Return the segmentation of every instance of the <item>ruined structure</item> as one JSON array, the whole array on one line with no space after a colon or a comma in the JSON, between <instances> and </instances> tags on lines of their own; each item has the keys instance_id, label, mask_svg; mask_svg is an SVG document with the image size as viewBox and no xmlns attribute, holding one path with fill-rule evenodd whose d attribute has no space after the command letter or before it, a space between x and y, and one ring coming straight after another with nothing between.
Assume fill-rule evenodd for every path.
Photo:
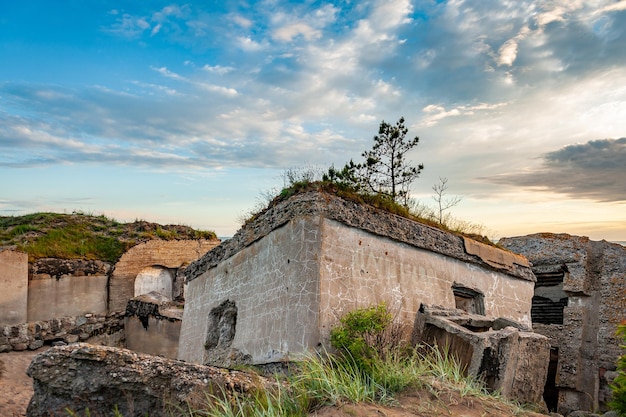
<instances>
[{"instance_id":1,"label":"ruined structure","mask_svg":"<svg viewBox=\"0 0 626 417\"><path fill-rule=\"evenodd\" d=\"M219 244L219 240L209 240L205 239L193 240L158 240L154 239L135 246L128 250L119 260L116 264L109 285L109 311L121 311L125 309L128 301L133 297L153 291L159 292L171 300L183 296L183 284L182 279L177 279L178 269L186 266Z\"/></svg>"},{"instance_id":2,"label":"ruined structure","mask_svg":"<svg viewBox=\"0 0 626 417\"><path fill-rule=\"evenodd\" d=\"M129 300L142 294L156 292L165 299L172 300L183 296L183 282L180 271L192 261L219 244L219 240L153 240L133 247L115 264L93 260L48 258L29 263L26 253L10 250L0 250L0 282L4 290L0 296L0 352L14 350L37 349L44 344L67 343L86 341L121 346L124 340L124 314ZM166 356L176 357L176 348L171 346L177 339L180 326L180 316L176 319L169 317L165 321L155 323L150 333L142 326L143 336L153 338L168 335L156 349L165 349ZM170 321L178 322L169 330ZM137 341L131 337L131 343ZM131 319L129 325L135 324Z\"/></svg>"},{"instance_id":3,"label":"ruined structure","mask_svg":"<svg viewBox=\"0 0 626 417\"><path fill-rule=\"evenodd\" d=\"M622 352L619 339L615 334L618 324L626 319L626 247L602 241L592 241L585 237L546 233L519 237L501 239L499 244L511 250L524 255L532 262L532 268L537 278L532 304L532 314L533 330L549 337L551 348L551 362L544 396L549 408L565 415L574 410L604 410L611 395L609 384L615 376L617 358Z\"/></svg>"},{"instance_id":4,"label":"ruined structure","mask_svg":"<svg viewBox=\"0 0 626 417\"><path fill-rule=\"evenodd\" d=\"M510 320L499 318L495 319L465 312L461 310L422 306L417 315L413 337L416 342L425 342L431 346L446 347L449 353L455 356L468 373L482 379L489 390L496 391L509 398L513 398L522 403L541 404L549 361L549 343L547 337L531 332L526 328Z\"/></svg>"},{"instance_id":5,"label":"ruined structure","mask_svg":"<svg viewBox=\"0 0 626 417\"><path fill-rule=\"evenodd\" d=\"M228 365L238 361L262 364L289 360L306 351L328 345L329 331L346 312L384 302L404 320L413 323L421 303L463 309L470 312L519 322L521 326L530 327L530 310L535 278L525 258L481 243L326 193L311 191L294 196L272 207L240 230L235 236L190 265L186 271L188 284L178 358L197 363Z\"/></svg>"}]
</instances>

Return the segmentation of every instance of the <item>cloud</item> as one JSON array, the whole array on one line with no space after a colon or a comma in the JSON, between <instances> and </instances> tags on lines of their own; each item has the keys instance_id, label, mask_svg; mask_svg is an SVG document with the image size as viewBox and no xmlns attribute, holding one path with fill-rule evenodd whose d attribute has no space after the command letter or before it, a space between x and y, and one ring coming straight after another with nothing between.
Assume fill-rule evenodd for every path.
<instances>
[{"instance_id":1,"label":"cloud","mask_svg":"<svg viewBox=\"0 0 626 417\"><path fill-rule=\"evenodd\" d=\"M487 180L498 183L554 192L566 195L572 198L582 198L602 202L626 202L626 170L623 165L626 160L626 138L614 139L593 140L583 144L571 145L566 146L556 151L550 152L542 156L543 163L541 167L535 171L500 175Z\"/></svg>"}]
</instances>

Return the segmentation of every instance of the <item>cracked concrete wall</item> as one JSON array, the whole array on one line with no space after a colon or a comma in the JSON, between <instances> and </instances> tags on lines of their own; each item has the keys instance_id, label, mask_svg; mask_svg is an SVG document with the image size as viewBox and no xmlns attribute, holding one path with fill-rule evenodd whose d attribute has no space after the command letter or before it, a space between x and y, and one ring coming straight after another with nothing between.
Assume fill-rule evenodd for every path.
<instances>
[{"instance_id":1,"label":"cracked concrete wall","mask_svg":"<svg viewBox=\"0 0 626 417\"><path fill-rule=\"evenodd\" d=\"M0 292L0 325L8 325L22 323L27 321L28 276L28 255L22 252L6 249L8 250L0 250L0 288L3 288Z\"/></svg>"},{"instance_id":2,"label":"cracked concrete wall","mask_svg":"<svg viewBox=\"0 0 626 417\"><path fill-rule=\"evenodd\" d=\"M208 270L199 278L188 283L178 354L179 359L197 363L207 363L205 346L209 330L210 312L227 300L234 302L237 308L236 333L229 348L251 355L253 363L260 364L281 361L291 354L315 348L320 341L317 325L319 318L319 266L321 239L320 227L321 217L301 217L293 220L243 249L215 267Z\"/></svg>"},{"instance_id":3,"label":"cracked concrete wall","mask_svg":"<svg viewBox=\"0 0 626 417\"><path fill-rule=\"evenodd\" d=\"M485 316L502 317L517 321L529 327L531 323L530 315L531 301L533 294L533 283L466 262L418 248L354 228L348 227L336 221L325 219L323 225L320 284L321 300L321 328L325 336L346 312L359 308L367 307L385 301L390 308L399 311L404 318L412 323L421 303L455 308L455 300L452 286L456 284L476 290L484 295Z\"/></svg>"}]
</instances>

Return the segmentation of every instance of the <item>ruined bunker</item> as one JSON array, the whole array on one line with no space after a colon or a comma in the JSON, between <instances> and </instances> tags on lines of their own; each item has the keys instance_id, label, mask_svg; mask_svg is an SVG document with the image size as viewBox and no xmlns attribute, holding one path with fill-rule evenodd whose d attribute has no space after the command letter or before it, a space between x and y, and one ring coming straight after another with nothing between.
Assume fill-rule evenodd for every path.
<instances>
[{"instance_id":1,"label":"ruined bunker","mask_svg":"<svg viewBox=\"0 0 626 417\"><path fill-rule=\"evenodd\" d=\"M228 366L238 361L260 364L289 360L304 352L327 346L330 330L346 312L384 302L412 325L422 303L462 309L472 313L509 319L531 328L531 304L535 279L526 258L371 207L322 192L310 191L294 196L273 206L243 227L236 235L191 264L185 271L188 285L177 358L192 362Z\"/></svg>"},{"instance_id":2,"label":"ruined bunker","mask_svg":"<svg viewBox=\"0 0 626 417\"><path fill-rule=\"evenodd\" d=\"M565 415L575 410L593 411L606 410L612 395L610 384L615 377L617 359L622 352L620 339L616 334L617 326L626 319L626 247L604 241L592 241L588 238L561 234L542 233L526 236L501 239L499 244L525 256L532 262L532 268L537 278L531 312L534 331L549 337L551 349L551 360L544 395L545 401L550 409Z\"/></svg>"}]
</instances>

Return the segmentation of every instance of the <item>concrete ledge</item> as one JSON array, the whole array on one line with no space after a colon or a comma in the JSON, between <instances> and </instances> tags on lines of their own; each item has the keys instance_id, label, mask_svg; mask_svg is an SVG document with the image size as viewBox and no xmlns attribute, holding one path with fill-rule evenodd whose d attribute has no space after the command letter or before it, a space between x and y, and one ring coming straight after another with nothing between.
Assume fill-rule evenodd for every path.
<instances>
[{"instance_id":1,"label":"concrete ledge","mask_svg":"<svg viewBox=\"0 0 626 417\"><path fill-rule=\"evenodd\" d=\"M194 280L202 274L270 233L295 218L302 217L318 216L337 221L345 225L356 228L403 243L508 274L517 278L534 282L534 275L522 256L510 254L503 250L494 247L486 256L487 251L483 249L477 253L468 253L466 241L474 241L376 208L368 205L346 200L335 195L317 191L309 191L294 196L273 206L238 231L234 237L221 244L187 267L185 274L187 282ZM469 244L473 249L480 245Z\"/></svg>"}]
</instances>

